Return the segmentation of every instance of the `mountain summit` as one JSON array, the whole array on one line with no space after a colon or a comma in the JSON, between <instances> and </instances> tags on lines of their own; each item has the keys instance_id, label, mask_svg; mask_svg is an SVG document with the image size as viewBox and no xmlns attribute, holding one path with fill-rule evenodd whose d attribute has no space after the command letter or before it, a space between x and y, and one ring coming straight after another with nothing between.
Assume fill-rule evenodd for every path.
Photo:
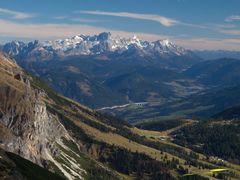
<instances>
[{"instance_id":1,"label":"mountain summit","mask_svg":"<svg viewBox=\"0 0 240 180\"><path fill-rule=\"evenodd\" d=\"M19 65L27 71L32 73L42 78L55 89L66 96L93 108L99 108L124 104L132 102L139 102L162 98L178 96L172 88L166 83L178 76L173 74L183 71L201 60L193 53L167 40L159 40L151 42L142 40L135 36L130 38L113 36L110 32L104 32L97 35L77 35L71 38L59 40L43 41L36 40L32 42L26 43L15 41L8 43L3 46L3 51L11 57L15 59ZM146 84L145 88L141 88L142 84ZM131 87L127 85L131 82ZM118 84L112 82L120 82ZM155 94L153 97L151 93Z\"/></svg>"},{"instance_id":2,"label":"mountain summit","mask_svg":"<svg viewBox=\"0 0 240 180\"><path fill-rule=\"evenodd\" d=\"M168 40L160 40L152 42L141 40L134 36L131 38L120 37L116 37L112 36L110 32L104 32L97 35L90 36L86 35L78 35L71 38L63 39L48 41L37 41L26 43L15 41L8 43L3 46L3 51L12 56L17 57L26 57L30 58L37 55L41 57L41 59L46 60L50 60L56 57L78 56L89 55L105 55L114 54L123 55L133 55L143 57L150 57L154 58L165 57L188 56L193 54L189 51L176 45Z\"/></svg>"}]
</instances>

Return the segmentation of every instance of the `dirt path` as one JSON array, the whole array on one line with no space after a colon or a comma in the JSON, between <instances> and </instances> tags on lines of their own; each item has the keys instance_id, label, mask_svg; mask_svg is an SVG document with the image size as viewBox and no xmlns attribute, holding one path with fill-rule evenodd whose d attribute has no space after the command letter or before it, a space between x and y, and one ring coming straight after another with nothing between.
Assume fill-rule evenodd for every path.
<instances>
[{"instance_id":1,"label":"dirt path","mask_svg":"<svg viewBox=\"0 0 240 180\"><path fill-rule=\"evenodd\" d=\"M136 128L132 128L131 131L139 135L149 137L156 137L167 136L171 133L182 128L190 125L194 123L197 123L198 121L190 119L186 119L186 122L181 125L178 126L174 128L169 129L165 131L159 131L145 130Z\"/></svg>"},{"instance_id":2,"label":"dirt path","mask_svg":"<svg viewBox=\"0 0 240 180\"><path fill-rule=\"evenodd\" d=\"M193 123L197 123L198 121L190 119L187 119L185 123L181 125L171 129L165 130L167 131L162 131L160 132L162 136L167 136L173 132L182 128L193 124Z\"/></svg>"}]
</instances>

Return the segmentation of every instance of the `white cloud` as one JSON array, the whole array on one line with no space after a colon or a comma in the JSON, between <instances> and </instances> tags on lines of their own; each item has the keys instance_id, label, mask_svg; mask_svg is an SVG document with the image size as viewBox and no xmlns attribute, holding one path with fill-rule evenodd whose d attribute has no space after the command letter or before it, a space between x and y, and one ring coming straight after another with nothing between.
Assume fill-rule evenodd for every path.
<instances>
[{"instance_id":1,"label":"white cloud","mask_svg":"<svg viewBox=\"0 0 240 180\"><path fill-rule=\"evenodd\" d=\"M240 16L238 15L233 15L235 16L231 16L225 19L226 22L239 21L240 21Z\"/></svg>"},{"instance_id":2,"label":"white cloud","mask_svg":"<svg viewBox=\"0 0 240 180\"><path fill-rule=\"evenodd\" d=\"M91 25L73 24L34 24L18 23L10 21L2 20L0 18L0 36L5 37L11 38L33 39L46 40L60 38L65 38L70 37L81 34L91 35L96 34L103 32L110 32L115 36L132 37L135 35L142 39L147 40L153 41L159 39L166 39L169 37L160 35L152 34L137 32L132 32L122 31L111 29L99 27L89 26Z\"/></svg>"},{"instance_id":3,"label":"white cloud","mask_svg":"<svg viewBox=\"0 0 240 180\"><path fill-rule=\"evenodd\" d=\"M120 17L124 17L128 18L144 20L153 21L157 22L166 27L168 27L178 25L190 26L191 27L206 28L203 26L192 24L186 23L170 18L158 15L152 14L141 14L137 13L121 12L115 12L97 11L77 11L74 13L79 13L95 15L111 16Z\"/></svg>"},{"instance_id":4,"label":"white cloud","mask_svg":"<svg viewBox=\"0 0 240 180\"><path fill-rule=\"evenodd\" d=\"M19 23L0 19L0 34L1 36L14 37L29 38L38 39L45 39L62 38L72 36L79 34L94 34L99 32L106 31L106 29L105 28L101 28L84 25L68 24L39 24L31 23L33 24L25 23Z\"/></svg>"},{"instance_id":5,"label":"white cloud","mask_svg":"<svg viewBox=\"0 0 240 180\"><path fill-rule=\"evenodd\" d=\"M154 21L158 22L164 26L168 27L171 26L178 24L179 22L176 20L162 16L150 14L141 14L125 12L117 12L119 13L114 12L98 11L76 11L79 13L89 14L96 15L114 16L119 17L124 17L137 19L146 20Z\"/></svg>"},{"instance_id":6,"label":"white cloud","mask_svg":"<svg viewBox=\"0 0 240 180\"><path fill-rule=\"evenodd\" d=\"M13 19L26 19L34 17L34 15L29 13L22 12L10 10L8 9L0 8L0 15L8 15Z\"/></svg>"}]
</instances>

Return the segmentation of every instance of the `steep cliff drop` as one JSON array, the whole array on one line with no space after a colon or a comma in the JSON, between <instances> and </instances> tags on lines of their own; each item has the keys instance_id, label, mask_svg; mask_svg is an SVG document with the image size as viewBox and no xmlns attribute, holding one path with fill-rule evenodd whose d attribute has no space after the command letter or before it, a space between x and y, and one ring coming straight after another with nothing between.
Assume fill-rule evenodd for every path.
<instances>
[{"instance_id":1,"label":"steep cliff drop","mask_svg":"<svg viewBox=\"0 0 240 180\"><path fill-rule=\"evenodd\" d=\"M0 147L5 150L15 153L43 167L47 167L51 166L60 170L63 175L69 179L82 179L85 172L77 162L71 157L64 153L64 150L69 150L67 146L65 146L63 141L70 141L74 142L64 127L60 122L57 116L50 113L47 110L45 102L47 96L44 91L31 85L31 77L26 74L13 60L2 54L0 54ZM60 155L65 157L65 161L60 163L56 160Z\"/></svg>"}]
</instances>

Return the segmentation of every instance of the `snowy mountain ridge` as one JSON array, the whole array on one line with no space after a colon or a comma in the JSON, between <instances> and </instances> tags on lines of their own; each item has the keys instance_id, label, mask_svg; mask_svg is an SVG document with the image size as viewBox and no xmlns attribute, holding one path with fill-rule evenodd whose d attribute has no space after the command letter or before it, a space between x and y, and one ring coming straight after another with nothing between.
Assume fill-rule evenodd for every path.
<instances>
[{"instance_id":1,"label":"snowy mountain ridge","mask_svg":"<svg viewBox=\"0 0 240 180\"><path fill-rule=\"evenodd\" d=\"M131 38L118 37L114 37L108 32L104 32L97 35L90 36L86 35L78 35L71 38L62 39L49 41L37 41L26 43L15 41L8 43L3 46L3 51L12 56L16 56L27 57L34 55L39 55L45 59L50 59L56 56L64 57L68 56L91 55L97 55L113 53L123 54L124 53L136 53L141 56L158 56L162 57L183 56L191 53L189 51L176 45L168 40L160 40L152 42L141 40L134 36Z\"/></svg>"}]
</instances>

